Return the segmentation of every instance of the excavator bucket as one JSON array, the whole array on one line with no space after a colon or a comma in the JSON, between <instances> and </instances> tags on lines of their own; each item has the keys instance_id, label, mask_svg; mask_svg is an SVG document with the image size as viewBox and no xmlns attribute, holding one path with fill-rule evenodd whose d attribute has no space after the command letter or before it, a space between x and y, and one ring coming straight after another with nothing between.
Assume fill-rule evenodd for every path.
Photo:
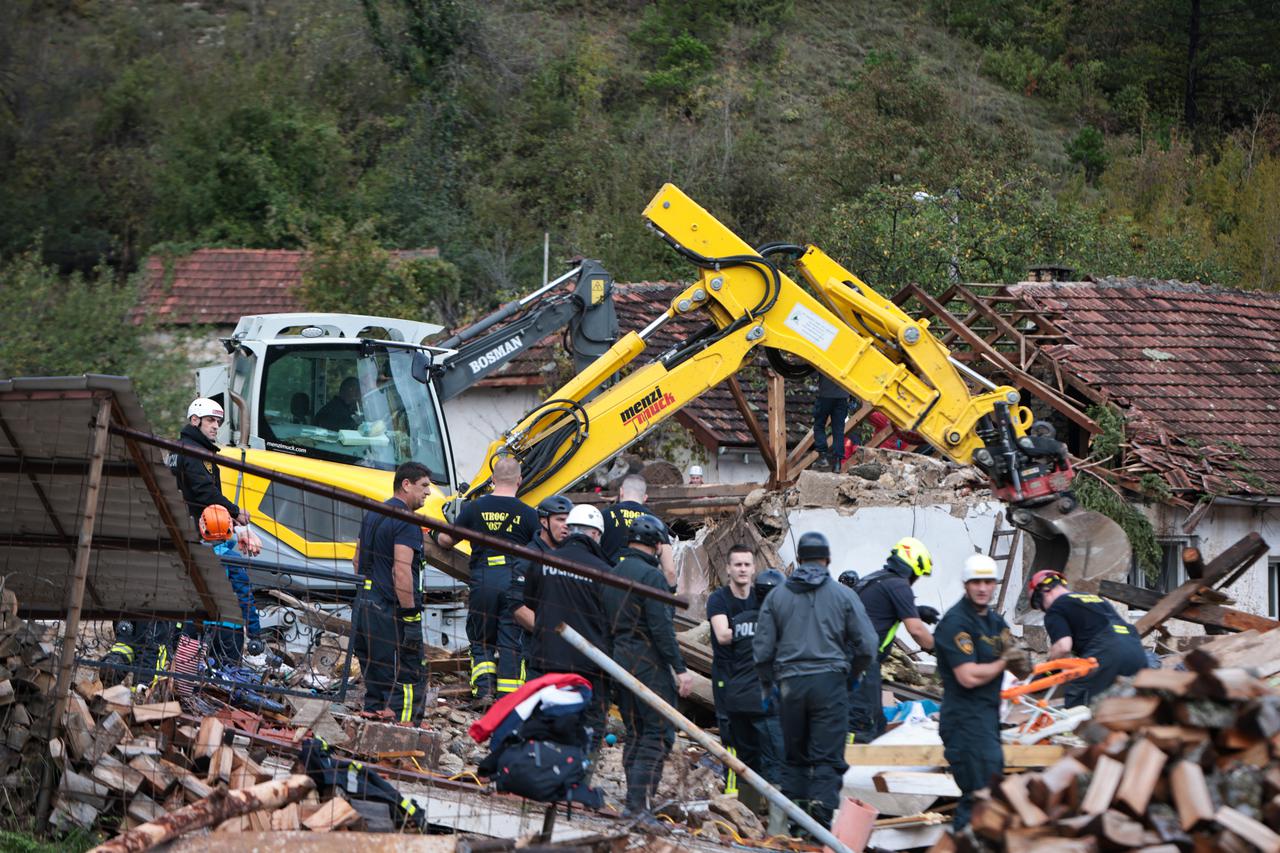
<instances>
[{"instance_id":1,"label":"excavator bucket","mask_svg":"<svg viewBox=\"0 0 1280 853\"><path fill-rule=\"evenodd\" d=\"M1011 522L1026 532L1034 541L1035 551L1031 565L1034 571L1049 569L1063 573L1073 591L1096 593L1102 580L1125 581L1131 564L1131 545L1122 528L1108 517L1093 511L1080 509L1070 497L1032 508L1016 508L1011 513Z\"/></svg>"}]
</instances>

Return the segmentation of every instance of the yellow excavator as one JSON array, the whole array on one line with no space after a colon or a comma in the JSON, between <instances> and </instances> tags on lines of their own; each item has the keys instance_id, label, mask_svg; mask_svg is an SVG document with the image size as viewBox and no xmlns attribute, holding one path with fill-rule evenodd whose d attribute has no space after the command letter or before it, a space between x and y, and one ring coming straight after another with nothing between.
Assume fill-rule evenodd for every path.
<instances>
[{"instance_id":1,"label":"yellow excavator","mask_svg":"<svg viewBox=\"0 0 1280 853\"><path fill-rule=\"evenodd\" d=\"M465 484L455 474L448 432L431 370L451 354L422 344L427 324L368 317L264 315L242 330L227 343L234 356L228 376L230 424L242 439L224 452L268 468L329 483L381 500L389 494L389 470L409 457L426 463L440 487L421 511L444 518L448 502L480 495L490 486L490 463L502 454L519 459L524 476L521 495L529 504L570 487L597 466L641 438L685 405L744 368L759 347L780 370L807 363L881 411L898 427L918 433L947 458L982 469L996 496L1010 506L1010 521L1033 537L1036 567L1063 570L1075 587L1088 589L1104 578L1122 578L1131 560L1127 537L1113 521L1078 507L1070 491L1073 473L1065 445L1032 429L1032 415L1013 387L997 387L956 360L922 320L914 319L815 247L773 243L753 248L670 183L660 190L642 213L648 226L700 271L698 278L642 330L628 332L490 445L480 471ZM348 571L358 514L225 470L222 482L231 499L246 502L269 546L264 556L284 567L321 564ZM288 388L339 394L345 376L356 376L364 422L344 428L291 417ZM708 321L700 331L615 381L646 349L646 339L673 317L697 314ZM781 271L782 260L790 260L808 286L806 290ZM434 556L436 563L457 575L457 566ZM298 400L300 410L313 413L316 403Z\"/></svg>"}]
</instances>

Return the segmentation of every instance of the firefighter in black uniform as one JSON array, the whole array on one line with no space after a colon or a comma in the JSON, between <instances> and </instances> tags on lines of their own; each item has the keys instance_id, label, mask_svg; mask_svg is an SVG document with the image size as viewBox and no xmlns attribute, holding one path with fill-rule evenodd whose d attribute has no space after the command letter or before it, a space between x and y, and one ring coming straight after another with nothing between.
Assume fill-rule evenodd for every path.
<instances>
[{"instance_id":1,"label":"firefighter in black uniform","mask_svg":"<svg viewBox=\"0 0 1280 853\"><path fill-rule=\"evenodd\" d=\"M1056 571L1046 570L1033 574L1027 590L1032 607L1044 611L1044 625L1050 641L1049 659L1070 656L1096 659L1099 667L1087 676L1067 683L1064 689L1064 700L1067 707L1086 704L1099 693L1111 686L1117 677L1133 675L1147 666L1146 654L1136 627L1121 618L1110 603L1099 596L1071 591L1064 576Z\"/></svg>"},{"instance_id":2,"label":"firefighter in black uniform","mask_svg":"<svg viewBox=\"0 0 1280 853\"><path fill-rule=\"evenodd\" d=\"M884 732L886 725L882 702L881 664L888 656L899 627L904 627L923 651L931 651L935 644L926 624L938 623L939 614L935 608L916 605L912 587L917 580L932 573L932 556L923 542L908 536L894 545L882 569L856 581L853 587L860 598L877 635L878 657L851 692L849 720L850 743L867 744Z\"/></svg>"},{"instance_id":3,"label":"firefighter in black uniform","mask_svg":"<svg viewBox=\"0 0 1280 853\"><path fill-rule=\"evenodd\" d=\"M936 660L944 688L940 716L940 731L945 757L962 794L953 819L953 829L958 832L969 824L974 792L988 785L993 776L1000 776L1004 766L999 727L999 710L1002 675L1006 668L1020 678L1031 672L1027 654L1013 640L1004 619L990 607L998 575L994 561L987 555L975 554L967 558L961 573L965 596L945 614L934 632Z\"/></svg>"},{"instance_id":4,"label":"firefighter in black uniform","mask_svg":"<svg viewBox=\"0 0 1280 853\"><path fill-rule=\"evenodd\" d=\"M619 487L619 502L606 508L603 513L605 529L601 539L601 549L609 563L616 563L622 550L627 544L627 529L634 520L642 515L656 515L645 504L648 498L646 482L642 475L634 474L624 478ZM677 582L673 553L669 543L660 547L658 552L660 566L670 591L675 592Z\"/></svg>"},{"instance_id":5,"label":"firefighter in black uniform","mask_svg":"<svg viewBox=\"0 0 1280 853\"><path fill-rule=\"evenodd\" d=\"M470 562L470 591L466 629L470 647L471 669L470 680L472 696L478 703L490 700L495 692L504 695L518 690L521 685L521 638L509 597L513 581L513 558L483 546L473 546ZM516 497L521 481L520 463L512 457L502 457L492 465L493 492L466 503L455 522L460 527L502 538L519 545L530 545L541 528L535 511ZM442 547L451 547L456 541L447 534L432 535Z\"/></svg>"},{"instance_id":6,"label":"firefighter in black uniform","mask_svg":"<svg viewBox=\"0 0 1280 853\"><path fill-rule=\"evenodd\" d=\"M674 706L677 696L687 696L692 688L692 678L685 667L675 636L671 607L657 601L612 587L605 587L602 592L613 640L613 658L662 699ZM626 731L623 758L627 784L626 815L646 813L652 806L664 762L674 742L674 729L663 717L628 691L623 691L619 697L619 705ZM625 579L666 591L667 584L658 566L657 547L670 541L665 525L653 515L643 515L633 520L628 530L628 546L622 550L614 573Z\"/></svg>"},{"instance_id":7,"label":"firefighter in black uniform","mask_svg":"<svg viewBox=\"0 0 1280 853\"><path fill-rule=\"evenodd\" d=\"M422 527L371 511L364 514L353 562L359 575L364 578L364 587L354 614L355 645L352 652L365 664L365 712L390 715L402 723L418 723L422 716L425 683L420 576L423 553ZM412 512L421 508L431 488L428 469L418 462L405 462L394 473L395 492L385 505Z\"/></svg>"},{"instance_id":8,"label":"firefighter in black uniform","mask_svg":"<svg viewBox=\"0 0 1280 853\"><path fill-rule=\"evenodd\" d=\"M536 564L531 566L525 581L525 604L535 615L529 654L531 679L547 673L575 673L589 680L592 686L592 701L582 715L582 724L589 729L587 752L594 755L603 735L608 695L606 681L599 667L567 643L555 630L562 622L573 628L594 646L608 654L612 654L612 644L601 589L594 581L555 567ZM603 572L613 572L613 567L604 557L598 542L605 526L602 515L594 506L579 503L567 516L568 533L562 545L553 551L555 555Z\"/></svg>"},{"instance_id":9,"label":"firefighter in black uniform","mask_svg":"<svg viewBox=\"0 0 1280 853\"><path fill-rule=\"evenodd\" d=\"M513 620L520 632L521 654L520 682L524 682L527 678L530 633L534 626L534 611L524 605L526 578L531 567L530 560L515 559L512 569L512 583L508 596L507 606ZM567 535L567 518L574 505L568 498L558 493L543 499L536 508L541 530L529 546L543 552L549 552L560 546Z\"/></svg>"}]
</instances>

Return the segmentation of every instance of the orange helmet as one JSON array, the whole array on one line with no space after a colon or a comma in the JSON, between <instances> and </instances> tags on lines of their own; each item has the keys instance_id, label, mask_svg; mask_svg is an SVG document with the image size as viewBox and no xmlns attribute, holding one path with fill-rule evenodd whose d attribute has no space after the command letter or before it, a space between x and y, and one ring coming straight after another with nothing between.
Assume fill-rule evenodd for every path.
<instances>
[{"instance_id":1,"label":"orange helmet","mask_svg":"<svg viewBox=\"0 0 1280 853\"><path fill-rule=\"evenodd\" d=\"M234 534L232 519L228 510L220 505L213 504L205 508L201 514L199 522L201 535L204 540L218 542L227 541L233 538Z\"/></svg>"},{"instance_id":2,"label":"orange helmet","mask_svg":"<svg viewBox=\"0 0 1280 853\"><path fill-rule=\"evenodd\" d=\"M1031 606L1035 609L1043 609L1043 594L1059 585L1065 586L1067 582L1065 576L1056 570L1042 570L1033 574L1028 585L1028 593Z\"/></svg>"}]
</instances>

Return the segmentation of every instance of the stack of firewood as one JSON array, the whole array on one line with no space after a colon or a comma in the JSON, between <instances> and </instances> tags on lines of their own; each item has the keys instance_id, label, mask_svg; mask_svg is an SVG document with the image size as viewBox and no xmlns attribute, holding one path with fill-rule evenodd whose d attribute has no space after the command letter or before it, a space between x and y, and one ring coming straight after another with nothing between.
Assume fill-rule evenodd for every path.
<instances>
[{"instance_id":1,"label":"stack of firewood","mask_svg":"<svg viewBox=\"0 0 1280 853\"><path fill-rule=\"evenodd\" d=\"M1144 848L1152 853L1175 853L1179 850L1280 851L1280 692L1245 669L1223 669L1207 654L1195 651L1186 657L1187 671L1147 670L1134 677L1132 694L1106 697L1097 704L1092 721L1082 731L1089 743L1041 772L1007 776L995 787L980 793L974 808L972 828L984 848L1014 851L1090 851ZM944 836L933 851L971 850L974 842L963 836Z\"/></svg>"},{"instance_id":2,"label":"stack of firewood","mask_svg":"<svg viewBox=\"0 0 1280 853\"><path fill-rule=\"evenodd\" d=\"M49 720L52 715L56 666L55 647L42 628L17 617L17 602L12 592L4 589L0 607L0 785L7 793L7 808L18 814L29 813L34 807L38 784L48 759Z\"/></svg>"}]
</instances>

